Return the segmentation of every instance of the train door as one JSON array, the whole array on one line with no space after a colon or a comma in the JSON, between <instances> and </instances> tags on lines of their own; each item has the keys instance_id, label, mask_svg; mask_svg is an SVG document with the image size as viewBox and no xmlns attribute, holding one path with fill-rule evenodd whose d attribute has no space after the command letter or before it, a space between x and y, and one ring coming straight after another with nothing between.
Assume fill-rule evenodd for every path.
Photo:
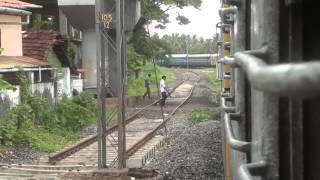
<instances>
[{"instance_id":1,"label":"train door","mask_svg":"<svg viewBox=\"0 0 320 180\"><path fill-rule=\"evenodd\" d=\"M319 96L314 96L306 99L286 98L280 98L281 121L279 122L281 127L280 134L279 148L280 156L280 177L283 178L297 180L317 180L320 176L320 142L318 137L320 137L320 113L319 109L320 105L320 100ZM318 1L296 0L282 2L281 7L281 42L281 58L283 62L296 63L305 63L311 61L319 61L320 57L319 47L320 47L320 24L315 22L316 17L319 17L319 5ZM312 73L315 79L319 79L317 70ZM310 83L305 89L312 88Z\"/></svg>"}]
</instances>

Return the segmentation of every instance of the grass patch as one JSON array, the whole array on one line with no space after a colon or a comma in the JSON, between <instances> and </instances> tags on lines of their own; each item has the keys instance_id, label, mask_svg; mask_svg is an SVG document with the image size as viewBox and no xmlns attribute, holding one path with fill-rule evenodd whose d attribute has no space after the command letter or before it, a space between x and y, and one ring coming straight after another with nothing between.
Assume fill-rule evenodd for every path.
<instances>
[{"instance_id":1,"label":"grass patch","mask_svg":"<svg viewBox=\"0 0 320 180\"><path fill-rule=\"evenodd\" d=\"M217 90L215 91L219 91L221 88L221 81L219 80L217 80L216 75L216 69L212 68L204 68L206 69L202 69L201 71L208 75L210 79L213 84L215 89Z\"/></svg>"},{"instance_id":2,"label":"grass patch","mask_svg":"<svg viewBox=\"0 0 320 180\"><path fill-rule=\"evenodd\" d=\"M219 115L219 112L214 110L212 110L208 108L196 108L198 109L194 109L191 114L191 120L194 124L195 123L205 122L209 120L214 120L218 119Z\"/></svg>"},{"instance_id":3,"label":"grass patch","mask_svg":"<svg viewBox=\"0 0 320 180\"><path fill-rule=\"evenodd\" d=\"M162 76L162 75L166 75L167 79L167 83L172 81L176 79L175 74L169 68L163 67L156 65L157 77L158 82L156 82L156 79L154 71L154 66L152 63L148 62L147 62L145 66L143 68L143 76L136 79L135 77L131 76L128 77L128 93L126 93L130 96L143 95L145 92L144 78L147 74L151 74L151 82L152 80L151 88L151 92L157 92L157 83L159 83Z\"/></svg>"},{"instance_id":4,"label":"grass patch","mask_svg":"<svg viewBox=\"0 0 320 180\"><path fill-rule=\"evenodd\" d=\"M33 149L44 152L54 152L62 149L67 145L76 142L77 138L77 137L76 133L68 132L70 133L64 132L57 132L57 130L50 132L46 130L45 129L32 127L28 130L27 130L23 133L25 137Z\"/></svg>"},{"instance_id":5,"label":"grass patch","mask_svg":"<svg viewBox=\"0 0 320 180\"><path fill-rule=\"evenodd\" d=\"M217 103L219 103L221 92L221 82L223 81L217 80L216 75L216 69L214 68L206 68L201 70L203 73L207 74L211 81L213 85L215 90L216 90L216 94L214 98L214 101Z\"/></svg>"}]
</instances>

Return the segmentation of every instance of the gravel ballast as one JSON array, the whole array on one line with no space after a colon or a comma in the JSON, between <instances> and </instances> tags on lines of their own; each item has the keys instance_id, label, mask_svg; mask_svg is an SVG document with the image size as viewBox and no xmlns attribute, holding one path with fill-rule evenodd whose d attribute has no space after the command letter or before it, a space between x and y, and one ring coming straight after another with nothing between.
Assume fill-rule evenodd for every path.
<instances>
[{"instance_id":1,"label":"gravel ballast","mask_svg":"<svg viewBox=\"0 0 320 180\"><path fill-rule=\"evenodd\" d=\"M4 149L0 150L0 163L5 164L26 164L31 163L38 159L41 155L42 153L32 149L28 144L18 144L8 149Z\"/></svg>"},{"instance_id":2,"label":"gravel ballast","mask_svg":"<svg viewBox=\"0 0 320 180\"><path fill-rule=\"evenodd\" d=\"M146 162L145 168L151 169L155 169L166 179L197 180L219 180L225 179L223 169L223 161L221 139L220 123L218 119L195 124L190 121L192 110L199 108L207 108L219 114L218 104L213 103L212 99L215 94L212 83L207 76L199 71L195 71L201 75L201 79L197 86L189 103L182 107L167 124L168 134L170 141L169 145L160 151Z\"/></svg>"},{"instance_id":3,"label":"gravel ballast","mask_svg":"<svg viewBox=\"0 0 320 180\"><path fill-rule=\"evenodd\" d=\"M223 169L223 158L221 150L222 148L220 122L218 119L213 119L205 122L197 123L192 123L190 120L192 110L199 108L207 108L218 113L219 109L218 105L213 102L213 97L215 97L215 91L213 85L207 75L206 75L199 70L191 70L200 74L201 80L199 81L197 86L190 101L179 109L170 121L166 124L169 143L148 160L144 168L153 169L157 170L163 177L162 179L173 180L177 179L184 180L220 180L225 179ZM40 153L33 150L26 145L21 145L4 151L0 151L0 163L29 163L38 158ZM152 106L155 108L144 113L145 114L139 115L147 118L152 118L156 113L160 113L159 106ZM173 87L176 83L181 81L185 76L186 70L181 69L179 70L175 70L180 77L173 82L169 83L169 87ZM96 126L85 129L82 133L82 138L96 132ZM171 106L167 104L164 110L166 113L170 112L177 104ZM159 133L165 134L164 131Z\"/></svg>"}]
</instances>

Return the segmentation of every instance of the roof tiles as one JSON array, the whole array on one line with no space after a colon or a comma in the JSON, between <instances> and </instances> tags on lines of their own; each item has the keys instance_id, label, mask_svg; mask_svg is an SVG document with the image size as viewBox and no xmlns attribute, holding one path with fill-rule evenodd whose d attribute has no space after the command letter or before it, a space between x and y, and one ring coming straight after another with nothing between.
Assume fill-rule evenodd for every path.
<instances>
[{"instance_id":1,"label":"roof tiles","mask_svg":"<svg viewBox=\"0 0 320 180\"><path fill-rule=\"evenodd\" d=\"M27 32L23 34L23 55L31 57L37 59L41 61L46 61L47 57L48 57L49 47L57 42L59 38L59 34L55 31L51 30L42 30L44 31L31 32Z\"/></svg>"},{"instance_id":2,"label":"roof tiles","mask_svg":"<svg viewBox=\"0 0 320 180\"><path fill-rule=\"evenodd\" d=\"M25 68L29 67L49 66L49 64L45 62L43 62L33 58L24 56L0 56L0 69L7 68L12 68L21 67Z\"/></svg>"},{"instance_id":3,"label":"roof tiles","mask_svg":"<svg viewBox=\"0 0 320 180\"><path fill-rule=\"evenodd\" d=\"M17 0L0 0L0 7L14 8L19 9L34 8L40 8L42 7L34 4L24 2Z\"/></svg>"}]
</instances>

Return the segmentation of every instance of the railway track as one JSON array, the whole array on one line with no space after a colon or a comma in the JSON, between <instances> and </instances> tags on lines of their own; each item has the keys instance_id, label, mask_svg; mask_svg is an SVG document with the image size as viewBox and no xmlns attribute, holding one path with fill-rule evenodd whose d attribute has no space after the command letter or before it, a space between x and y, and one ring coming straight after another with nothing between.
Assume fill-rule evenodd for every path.
<instances>
[{"instance_id":1,"label":"railway track","mask_svg":"<svg viewBox=\"0 0 320 180\"><path fill-rule=\"evenodd\" d=\"M167 141L164 129L166 123L174 115L178 108L188 101L191 96L198 78L195 77L193 80L188 79L178 84L172 91L171 96L168 100L168 104L164 110L164 116L159 110L159 106L152 106L159 102L156 101L142 108L128 117L126 120L126 145L127 165L129 168L142 167L144 163L153 152L158 148L164 145ZM0 165L0 179L53 179L59 179L60 175L70 171L77 172L85 172L97 168L97 134L82 140L80 142L50 156L43 156L36 165L21 165L17 164L7 165ZM117 163L117 125L107 129L106 135L107 143L107 167L116 167Z\"/></svg>"}]
</instances>

